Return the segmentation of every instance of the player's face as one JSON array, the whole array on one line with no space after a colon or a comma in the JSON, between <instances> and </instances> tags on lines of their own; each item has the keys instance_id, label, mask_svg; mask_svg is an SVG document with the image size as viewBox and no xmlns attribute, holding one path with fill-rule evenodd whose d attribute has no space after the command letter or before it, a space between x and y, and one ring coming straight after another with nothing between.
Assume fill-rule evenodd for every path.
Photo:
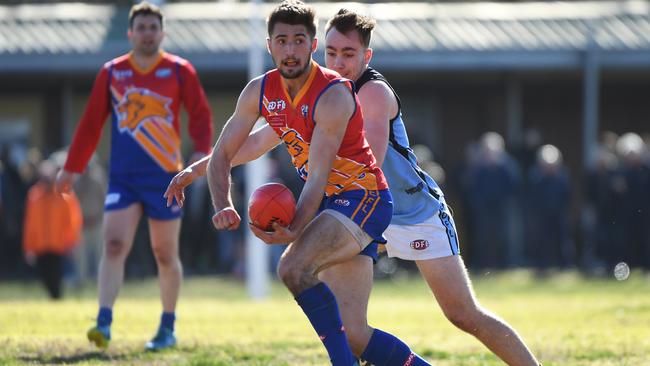
<instances>
[{"instance_id":1,"label":"player's face","mask_svg":"<svg viewBox=\"0 0 650 366\"><path fill-rule=\"evenodd\" d=\"M326 44L325 61L326 67L338 72L342 76L355 81L365 70L372 56L372 49L364 47L359 33L353 30L343 34L333 27L326 35Z\"/></svg>"},{"instance_id":2,"label":"player's face","mask_svg":"<svg viewBox=\"0 0 650 366\"><path fill-rule=\"evenodd\" d=\"M134 51L146 55L151 55L156 54L159 50L160 45L164 37L164 33L162 29L162 25L158 17L154 15L138 15L133 20L133 24L128 33L129 39L132 44Z\"/></svg>"},{"instance_id":3,"label":"player's face","mask_svg":"<svg viewBox=\"0 0 650 366\"><path fill-rule=\"evenodd\" d=\"M283 77L287 79L292 79L300 77L309 68L312 57L312 53L315 51L317 43L316 39L311 39L304 25L293 25L281 23L277 23L274 27L271 37L267 39L267 46L275 65Z\"/></svg>"}]
</instances>

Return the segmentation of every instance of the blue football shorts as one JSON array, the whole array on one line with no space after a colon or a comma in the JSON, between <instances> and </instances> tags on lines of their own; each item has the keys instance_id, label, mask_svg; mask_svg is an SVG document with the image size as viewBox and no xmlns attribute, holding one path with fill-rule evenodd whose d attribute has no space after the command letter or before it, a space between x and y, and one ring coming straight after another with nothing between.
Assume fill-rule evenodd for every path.
<instances>
[{"instance_id":1,"label":"blue football shorts","mask_svg":"<svg viewBox=\"0 0 650 366\"><path fill-rule=\"evenodd\" d=\"M345 191L339 194L324 198L318 212L319 213L325 210L333 210L345 216L350 219L370 237L372 241L361 250L360 254L369 256L376 262L378 256L377 251L379 243L384 244L386 243L383 233L390 223L393 212L393 205L391 193L388 189L383 190L355 190Z\"/></svg>"},{"instance_id":2,"label":"blue football shorts","mask_svg":"<svg viewBox=\"0 0 650 366\"><path fill-rule=\"evenodd\" d=\"M116 210L125 208L135 203L142 204L144 213L150 218L160 220L169 220L181 217L181 208L174 202L173 206L167 207L166 200L163 195L169 183L175 174L163 172L130 173L111 174L109 180L109 185L105 201L105 210L108 211Z\"/></svg>"}]
</instances>

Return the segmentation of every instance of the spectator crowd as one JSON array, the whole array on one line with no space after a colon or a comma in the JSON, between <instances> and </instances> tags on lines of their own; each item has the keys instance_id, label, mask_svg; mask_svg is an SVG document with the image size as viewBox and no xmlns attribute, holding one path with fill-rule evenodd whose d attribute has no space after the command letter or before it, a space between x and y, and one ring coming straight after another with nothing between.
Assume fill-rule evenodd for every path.
<instances>
[{"instance_id":1,"label":"spectator crowd","mask_svg":"<svg viewBox=\"0 0 650 366\"><path fill-rule=\"evenodd\" d=\"M626 262L630 267L650 270L650 152L647 139L635 133L616 134L604 131L592 168L587 171L569 171L559 147L544 142L538 131L528 130L521 148L509 148L498 133L488 132L466 146L462 167L446 170L436 162L427 146L416 146L421 165L450 195L448 201L454 211L461 239L461 249L470 270L528 267L541 271L578 267L587 270L609 269L620 262ZM75 185L75 195L63 201L49 213L35 203L35 197L44 197L51 174L65 161L65 152L56 152L45 158L38 149L16 144L5 144L0 151L0 278L43 277L44 267L51 267L51 253L61 262L61 277L73 285L82 285L94 280L101 251L101 225L107 173L95 157ZM187 274L232 274L240 278L244 272L243 230L219 232L213 230L210 220L212 210L205 180L200 179L188 188L181 237L181 256ZM146 230L138 230L134 251L127 262L126 277L141 277L155 274L155 265L147 243ZM68 230L62 242L37 242L43 235L38 231L53 230L47 225L33 225L47 219L48 215L61 216L61 210L71 210L70 217L80 209L78 223L57 224L59 230ZM273 175L297 194L302 187L290 167L284 165L283 151L275 149L271 160ZM244 169L238 167L232 176L237 190L233 194L240 211L244 212L246 200L243 196ZM53 297L61 297L56 285L45 284ZM283 248L273 248L272 261L276 263ZM34 248L45 248L49 245L53 248L35 253ZM42 216L37 219L33 218L35 210Z\"/></svg>"}]
</instances>

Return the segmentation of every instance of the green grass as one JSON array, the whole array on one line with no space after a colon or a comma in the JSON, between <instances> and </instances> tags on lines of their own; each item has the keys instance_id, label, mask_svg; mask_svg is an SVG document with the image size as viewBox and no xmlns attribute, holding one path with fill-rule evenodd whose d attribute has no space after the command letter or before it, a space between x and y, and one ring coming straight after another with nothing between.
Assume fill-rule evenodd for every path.
<instances>
[{"instance_id":1,"label":"green grass","mask_svg":"<svg viewBox=\"0 0 650 366\"><path fill-rule=\"evenodd\" d=\"M112 342L107 352L98 352L85 340L85 331L92 325L96 310L95 289L88 289L75 293L68 291L65 301L51 302L46 299L43 290L35 283L0 283L0 365L66 365L208 365L239 366L328 365L326 353L303 314L285 289L275 283L269 300L248 301L243 283L217 278L195 278L185 282L178 310L177 333L180 346L174 350L157 353L143 353L143 344L154 334L160 311L156 281L131 282L123 289L115 309ZM496 274L477 274L473 277L478 298L484 306L501 316L514 326L546 366L557 365L575 366L650 365L650 281L643 274L634 272L628 280L586 279L574 273L564 273L537 280L524 271ZM503 364L472 337L456 329L444 317L419 276L392 281L377 282L371 298L369 317L371 324L394 333L435 364L465 366Z\"/></svg>"}]
</instances>

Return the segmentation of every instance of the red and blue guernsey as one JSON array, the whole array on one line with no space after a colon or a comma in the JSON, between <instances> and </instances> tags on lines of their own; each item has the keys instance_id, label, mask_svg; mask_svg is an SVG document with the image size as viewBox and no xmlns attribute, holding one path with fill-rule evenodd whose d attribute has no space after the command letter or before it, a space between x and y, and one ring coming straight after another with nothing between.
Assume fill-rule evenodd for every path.
<instances>
[{"instance_id":1,"label":"red and blue guernsey","mask_svg":"<svg viewBox=\"0 0 650 366\"><path fill-rule=\"evenodd\" d=\"M136 65L130 54L123 55L105 64L97 76L84 114L76 130L65 166L66 171L79 173L84 170L101 137L102 128L109 113L112 115L112 130L110 174L115 175L134 173L175 173L182 169L179 111L182 102L189 116L189 133L194 143L194 150L208 154L211 148L212 124L210 111L205 94L193 67L188 61L171 54L160 52L159 58L149 69L143 70Z\"/></svg>"},{"instance_id":2,"label":"red and blue guernsey","mask_svg":"<svg viewBox=\"0 0 650 366\"><path fill-rule=\"evenodd\" d=\"M385 178L365 138L362 112L350 80L344 79L336 72L322 67L312 61L311 70L306 82L293 100L289 95L282 76L277 69L267 72L263 78L259 106L261 114L285 144L299 176L304 180L308 179L309 166L308 161L310 144L314 128L318 121L314 120L314 111L322 94L334 85L343 83L350 89L351 97L355 97L356 109L349 122L329 175L324 198L320 210L331 209L338 211L349 217L370 235L375 241L384 242L382 235L392 216L392 198Z\"/></svg>"},{"instance_id":3,"label":"red and blue guernsey","mask_svg":"<svg viewBox=\"0 0 650 366\"><path fill-rule=\"evenodd\" d=\"M314 110L322 94L333 85L344 82L349 86L356 103L356 109L349 123L329 175L325 194L329 196L351 190L382 190L388 187L384 176L365 138L361 109L352 88L351 82L333 71L322 67L313 62L307 81L293 100L289 96L282 77L277 69L267 72L262 82L262 92L260 98L260 111L262 115L286 145L294 166L303 180L307 180L309 147L316 122L313 117Z\"/></svg>"}]
</instances>

